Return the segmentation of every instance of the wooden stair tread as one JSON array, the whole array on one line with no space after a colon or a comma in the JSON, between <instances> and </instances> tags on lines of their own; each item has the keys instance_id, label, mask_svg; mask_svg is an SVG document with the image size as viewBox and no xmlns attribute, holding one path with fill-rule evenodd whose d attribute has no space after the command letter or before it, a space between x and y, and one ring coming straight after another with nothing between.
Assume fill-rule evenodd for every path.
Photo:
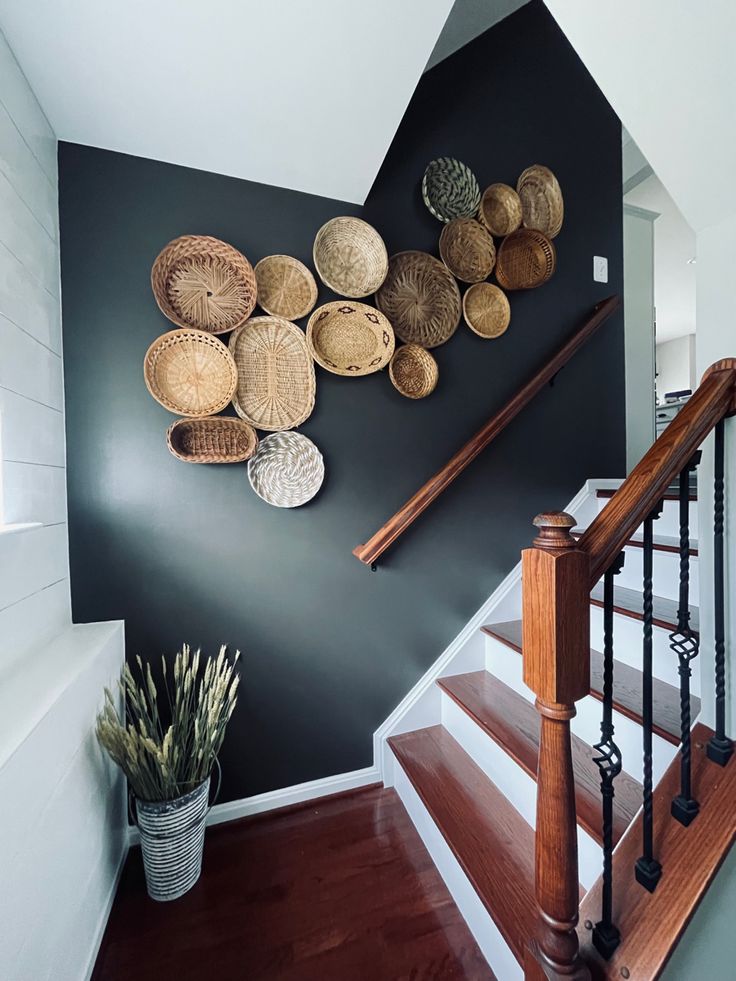
<instances>
[{"instance_id":1,"label":"wooden stair tread","mask_svg":"<svg viewBox=\"0 0 736 981\"><path fill-rule=\"evenodd\" d=\"M526 945L536 930L536 908L534 886L534 832L498 789L442 726L436 726L388 738L391 748L417 793L517 959L523 963Z\"/></svg>"},{"instance_id":2,"label":"wooden stair tread","mask_svg":"<svg viewBox=\"0 0 736 981\"><path fill-rule=\"evenodd\" d=\"M641 853L641 817L634 822L621 841L613 857L613 918L621 933L621 944L608 962L603 962L592 947L590 931L585 928L585 921L596 923L601 917L601 882L597 881L585 897L581 906L578 931L582 955L589 967L594 980L621 978L623 968L627 969L626 977L651 981L659 977L670 955L736 837L736 759L732 758L724 769L706 758L705 747L713 732L700 723L693 730L692 780L694 797L700 802L700 813L688 829L670 816L670 801L679 792L680 758L673 760L654 792L654 831L655 853L663 868L662 877L654 893L650 894L634 880L633 866Z\"/></svg>"},{"instance_id":3,"label":"wooden stair tread","mask_svg":"<svg viewBox=\"0 0 736 981\"><path fill-rule=\"evenodd\" d=\"M679 538L674 536L658 535L653 536L653 546L655 551L659 551L670 552L679 554ZM630 546L643 548L643 535L640 533L636 533L627 541L626 545ZM698 556L698 540L692 537L689 542L691 556ZM573 537L580 539L587 529L585 528L576 528L572 533Z\"/></svg>"},{"instance_id":4,"label":"wooden stair tread","mask_svg":"<svg viewBox=\"0 0 736 981\"><path fill-rule=\"evenodd\" d=\"M533 779L537 779L540 719L534 705L487 671L478 671L440 679L438 685L481 726L487 734L507 752ZM602 845L600 778L598 767L593 761L595 750L573 733L571 737L576 794L576 807L578 822L598 843ZM614 843L619 841L640 807L642 785L623 771L615 782L614 815Z\"/></svg>"},{"instance_id":5,"label":"wooden stair tread","mask_svg":"<svg viewBox=\"0 0 736 981\"><path fill-rule=\"evenodd\" d=\"M618 489L597 489L596 494L597 498L612 498ZM663 495L662 499L668 501L679 501L679 495L675 489L670 489ZM689 501L693 502L697 502L697 492L692 489L692 486L689 493Z\"/></svg>"},{"instance_id":6,"label":"wooden stair tread","mask_svg":"<svg viewBox=\"0 0 736 981\"><path fill-rule=\"evenodd\" d=\"M642 605L643 601L641 592L627 587L614 586L614 612L638 620L643 620ZM676 630L678 602L665 597L653 596L653 624L658 627L672 631ZM598 607L603 607L603 583L598 583L591 592L591 603ZM699 610L697 606L690 605L689 609L691 627L694 633L699 633Z\"/></svg>"}]
</instances>

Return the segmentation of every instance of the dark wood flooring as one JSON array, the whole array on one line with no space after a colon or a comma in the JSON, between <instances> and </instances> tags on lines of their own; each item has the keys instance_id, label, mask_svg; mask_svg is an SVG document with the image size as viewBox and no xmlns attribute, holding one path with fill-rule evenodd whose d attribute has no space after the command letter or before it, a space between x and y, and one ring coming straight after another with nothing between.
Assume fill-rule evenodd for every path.
<instances>
[{"instance_id":1,"label":"dark wood flooring","mask_svg":"<svg viewBox=\"0 0 736 981\"><path fill-rule=\"evenodd\" d=\"M308 806L278 812L208 829L202 878L188 895L172 903L158 904L146 896L139 849L129 855L95 969L94 981L309 981L494 981L492 975L395 792L378 787L345 796L327 798Z\"/></svg>"}]
</instances>

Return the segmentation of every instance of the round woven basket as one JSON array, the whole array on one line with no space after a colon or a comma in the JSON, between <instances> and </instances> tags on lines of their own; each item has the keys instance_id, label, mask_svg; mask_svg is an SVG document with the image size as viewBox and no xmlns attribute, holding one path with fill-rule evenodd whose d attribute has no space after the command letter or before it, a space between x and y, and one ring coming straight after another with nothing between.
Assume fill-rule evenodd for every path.
<instances>
[{"instance_id":1,"label":"round woven basket","mask_svg":"<svg viewBox=\"0 0 736 981\"><path fill-rule=\"evenodd\" d=\"M517 229L522 221L522 207L520 198L516 191L508 185L503 183L494 183L485 190L481 199L478 217L492 235L499 237L505 237Z\"/></svg>"},{"instance_id":2,"label":"round woven basket","mask_svg":"<svg viewBox=\"0 0 736 981\"><path fill-rule=\"evenodd\" d=\"M235 463L244 462L252 456L258 445L257 435L252 426L240 419L220 416L198 419L180 419L171 424L167 432L167 444L170 452L179 460L191 463Z\"/></svg>"},{"instance_id":3,"label":"round woven basket","mask_svg":"<svg viewBox=\"0 0 736 981\"><path fill-rule=\"evenodd\" d=\"M159 254L152 267L151 284L157 304L166 317L181 328L191 327L217 334L232 330L249 317L255 305L257 288L254 271L246 258L237 250L228 244L210 236L186 235L173 240Z\"/></svg>"},{"instance_id":4,"label":"round woven basket","mask_svg":"<svg viewBox=\"0 0 736 981\"><path fill-rule=\"evenodd\" d=\"M296 427L306 420L314 408L316 385L314 366L304 333L298 326L282 318L269 316L253 317L234 331L230 338L229 348L237 367L238 381L233 404L239 416L256 428L267 431L279 431Z\"/></svg>"},{"instance_id":5,"label":"round woven basket","mask_svg":"<svg viewBox=\"0 0 736 981\"><path fill-rule=\"evenodd\" d=\"M443 229L439 241L439 253L444 263L457 279L467 283L476 283L484 280L491 274L496 258L496 249L491 235L479 222L472 218L456 218L447 223Z\"/></svg>"},{"instance_id":6,"label":"round woven basket","mask_svg":"<svg viewBox=\"0 0 736 981\"><path fill-rule=\"evenodd\" d=\"M175 414L191 417L200 417L212 415L224 409L233 397L237 382L237 371L235 363L227 347L219 340L207 332L195 330L173 330L161 336L151 344L144 358L144 379L150 394L164 407Z\"/></svg>"},{"instance_id":7,"label":"round woven basket","mask_svg":"<svg viewBox=\"0 0 736 981\"><path fill-rule=\"evenodd\" d=\"M477 179L471 170L462 162L450 157L441 157L429 162L422 179L422 197L427 207L433 215L441 221L446 222L459 217L471 217L476 214L480 201L480 191Z\"/></svg>"},{"instance_id":8,"label":"round woven basket","mask_svg":"<svg viewBox=\"0 0 736 981\"><path fill-rule=\"evenodd\" d=\"M254 270L257 284L257 293L258 303L266 313L290 320L296 320L309 314L315 305L318 293L316 283L310 270L296 258L284 255L272 255L261 259L256 265Z\"/></svg>"},{"instance_id":9,"label":"round woven basket","mask_svg":"<svg viewBox=\"0 0 736 981\"><path fill-rule=\"evenodd\" d=\"M473 285L465 293L463 299L463 311L465 322L477 335L483 338L496 338L505 332L509 325L511 316L510 304L504 292L497 286L485 282Z\"/></svg>"},{"instance_id":10,"label":"round woven basket","mask_svg":"<svg viewBox=\"0 0 736 981\"><path fill-rule=\"evenodd\" d=\"M438 366L433 356L426 349L414 344L408 344L397 348L389 364L389 375L392 383L399 393L407 398L416 399L424 398L433 392L437 384L438 378Z\"/></svg>"},{"instance_id":11,"label":"round woven basket","mask_svg":"<svg viewBox=\"0 0 736 981\"><path fill-rule=\"evenodd\" d=\"M391 256L387 278L375 297L377 307L388 317L397 336L406 343L414 343L426 348L433 348L446 342L454 333L461 319L461 297L456 281L445 265L427 252L405 251Z\"/></svg>"},{"instance_id":12,"label":"round woven basket","mask_svg":"<svg viewBox=\"0 0 736 981\"><path fill-rule=\"evenodd\" d=\"M528 289L538 287L551 278L556 266L556 255L554 245L543 233L533 229L521 228L504 239L498 250L496 268L496 277L499 285L507 290Z\"/></svg>"},{"instance_id":13,"label":"round woven basket","mask_svg":"<svg viewBox=\"0 0 736 981\"><path fill-rule=\"evenodd\" d=\"M394 352L395 340L392 326L385 316L373 307L360 303L341 300L325 304L314 311L307 325L307 342L314 360L328 371L343 376L360 376L370 374L384 368Z\"/></svg>"},{"instance_id":14,"label":"round woven basket","mask_svg":"<svg viewBox=\"0 0 736 981\"><path fill-rule=\"evenodd\" d=\"M550 239L556 237L562 227L564 215L564 204L560 186L552 171L541 165L533 165L522 173L517 184L517 189L521 202L523 223L525 227L540 231Z\"/></svg>"},{"instance_id":15,"label":"round woven basket","mask_svg":"<svg viewBox=\"0 0 736 981\"><path fill-rule=\"evenodd\" d=\"M256 494L269 504L278 507L288 508L301 506L313 498L323 483L325 470L322 456L316 446L305 435L295 432L280 432L267 436L261 441L255 455L248 461L248 478Z\"/></svg>"},{"instance_id":16,"label":"round woven basket","mask_svg":"<svg viewBox=\"0 0 736 981\"><path fill-rule=\"evenodd\" d=\"M315 267L322 281L333 291L346 297L361 298L375 292L384 280L388 265L387 251L382 238L373 227L361 219L352 217L336 217L326 223L318 232L314 242L313 253Z\"/></svg>"}]
</instances>

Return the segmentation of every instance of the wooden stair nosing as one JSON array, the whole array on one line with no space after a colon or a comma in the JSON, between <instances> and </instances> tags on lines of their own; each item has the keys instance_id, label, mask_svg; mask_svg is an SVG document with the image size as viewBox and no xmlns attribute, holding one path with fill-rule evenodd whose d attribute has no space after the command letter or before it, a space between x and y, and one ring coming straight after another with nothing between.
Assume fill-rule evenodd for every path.
<instances>
[{"instance_id":1,"label":"wooden stair nosing","mask_svg":"<svg viewBox=\"0 0 736 981\"><path fill-rule=\"evenodd\" d=\"M600 489L596 490L596 498L612 498L619 488L613 489ZM679 501L679 495L673 491L668 491L663 495L661 499L667 501ZM689 502L697 502L698 498L697 493L691 489L689 493Z\"/></svg>"},{"instance_id":2,"label":"wooden stair nosing","mask_svg":"<svg viewBox=\"0 0 736 981\"><path fill-rule=\"evenodd\" d=\"M643 622L643 600L642 593L627 587L614 586L614 612ZM665 597L653 596L653 625L660 628L673 632L677 629L677 612L678 602ZM591 605L603 608L603 584L598 582L591 592ZM696 605L689 606L691 630L695 636L699 636L699 609Z\"/></svg>"}]
</instances>

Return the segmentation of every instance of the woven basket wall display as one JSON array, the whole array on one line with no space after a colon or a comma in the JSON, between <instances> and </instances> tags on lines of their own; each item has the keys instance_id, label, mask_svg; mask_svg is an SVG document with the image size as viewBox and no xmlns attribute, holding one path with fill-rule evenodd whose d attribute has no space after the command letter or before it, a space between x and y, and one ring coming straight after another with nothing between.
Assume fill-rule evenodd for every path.
<instances>
[{"instance_id":1,"label":"woven basket wall display","mask_svg":"<svg viewBox=\"0 0 736 981\"><path fill-rule=\"evenodd\" d=\"M249 424L240 419L222 416L195 419L181 419L172 423L167 432L167 444L170 451L177 459L192 463L239 463L248 460L254 453L258 444L257 434Z\"/></svg>"},{"instance_id":2,"label":"woven basket wall display","mask_svg":"<svg viewBox=\"0 0 736 981\"><path fill-rule=\"evenodd\" d=\"M313 253L315 267L322 281L337 294L352 298L361 298L375 292L384 280L388 265L387 251L382 238L374 228L363 220L352 217L336 217L325 224L318 232L314 242Z\"/></svg>"},{"instance_id":3,"label":"woven basket wall display","mask_svg":"<svg viewBox=\"0 0 736 981\"><path fill-rule=\"evenodd\" d=\"M456 218L445 224L439 239L439 253L444 263L457 279L467 283L476 283L484 280L491 274L496 258L496 249L491 235L479 222L472 218Z\"/></svg>"},{"instance_id":4,"label":"woven basket wall display","mask_svg":"<svg viewBox=\"0 0 736 981\"><path fill-rule=\"evenodd\" d=\"M298 326L282 318L269 316L253 317L234 331L230 338L229 348L237 367L238 381L233 404L239 416L256 428L267 431L279 431L296 427L306 420L314 408L316 385L314 367L304 333Z\"/></svg>"},{"instance_id":5,"label":"woven basket wall display","mask_svg":"<svg viewBox=\"0 0 736 981\"><path fill-rule=\"evenodd\" d=\"M152 267L151 284L157 304L167 318L182 328L191 327L218 334L230 331L246 320L255 306L257 289L254 271L248 261L237 249L211 236L186 235L173 240L159 254Z\"/></svg>"},{"instance_id":6,"label":"woven basket wall display","mask_svg":"<svg viewBox=\"0 0 736 981\"><path fill-rule=\"evenodd\" d=\"M507 184L501 183L494 183L485 190L481 199L479 211L479 219L493 236L504 237L515 231L522 223L522 207L521 200L517 192Z\"/></svg>"},{"instance_id":7,"label":"woven basket wall display","mask_svg":"<svg viewBox=\"0 0 736 981\"><path fill-rule=\"evenodd\" d=\"M432 348L444 343L453 335L461 319L461 297L456 281L444 264L426 252L406 251L391 256L387 278L375 297L377 307L387 316L399 338L406 343L414 343L426 348Z\"/></svg>"},{"instance_id":8,"label":"woven basket wall display","mask_svg":"<svg viewBox=\"0 0 736 981\"><path fill-rule=\"evenodd\" d=\"M336 374L346 376L360 376L370 374L385 367L394 352L395 340L392 326L385 316L373 307L360 303L341 300L325 304L314 311L307 325L307 341L313 357L324 369Z\"/></svg>"},{"instance_id":9,"label":"woven basket wall display","mask_svg":"<svg viewBox=\"0 0 736 981\"><path fill-rule=\"evenodd\" d=\"M289 508L301 506L313 498L323 483L325 470L322 456L316 446L305 435L294 432L282 432L267 436L261 441L255 455L248 461L248 478L255 493L265 501L276 507Z\"/></svg>"},{"instance_id":10,"label":"woven basket wall display","mask_svg":"<svg viewBox=\"0 0 736 981\"><path fill-rule=\"evenodd\" d=\"M542 232L551 240L561 231L564 215L564 205L560 185L551 170L541 165L533 165L522 173L517 184L517 188L521 202L524 226Z\"/></svg>"},{"instance_id":11,"label":"woven basket wall display","mask_svg":"<svg viewBox=\"0 0 736 981\"><path fill-rule=\"evenodd\" d=\"M423 348L414 344L407 344L396 349L389 366L389 374L392 383L399 393L407 398L416 399L424 398L433 392L437 384L438 378L438 366L433 356Z\"/></svg>"},{"instance_id":12,"label":"woven basket wall display","mask_svg":"<svg viewBox=\"0 0 736 981\"><path fill-rule=\"evenodd\" d=\"M463 312L466 323L476 334L483 338L496 338L505 332L509 325L511 316L510 304L507 297L499 287L486 282L473 285L465 293L463 299Z\"/></svg>"},{"instance_id":13,"label":"woven basket wall display","mask_svg":"<svg viewBox=\"0 0 736 981\"><path fill-rule=\"evenodd\" d=\"M496 277L499 285L505 289L510 290L535 288L546 282L554 273L556 265L556 255L554 245L543 233L533 229L521 228L504 239L499 248L497 256Z\"/></svg>"},{"instance_id":14,"label":"woven basket wall display","mask_svg":"<svg viewBox=\"0 0 736 981\"><path fill-rule=\"evenodd\" d=\"M208 332L193 330L173 330L161 336L150 345L144 360L144 379L150 394L164 407L175 414L191 417L209 416L221 411L232 399L237 383L237 369L228 348L219 340Z\"/></svg>"},{"instance_id":15,"label":"woven basket wall display","mask_svg":"<svg viewBox=\"0 0 736 981\"><path fill-rule=\"evenodd\" d=\"M266 313L293 321L305 316L310 313L316 302L318 293L316 283L310 270L296 258L284 255L273 255L261 259L256 265L254 270L257 284L257 302Z\"/></svg>"},{"instance_id":16,"label":"woven basket wall display","mask_svg":"<svg viewBox=\"0 0 736 981\"><path fill-rule=\"evenodd\" d=\"M441 157L429 162L422 179L422 197L430 212L441 221L446 222L454 218L475 216L480 202L480 190L476 177L467 165L451 157Z\"/></svg>"}]
</instances>

